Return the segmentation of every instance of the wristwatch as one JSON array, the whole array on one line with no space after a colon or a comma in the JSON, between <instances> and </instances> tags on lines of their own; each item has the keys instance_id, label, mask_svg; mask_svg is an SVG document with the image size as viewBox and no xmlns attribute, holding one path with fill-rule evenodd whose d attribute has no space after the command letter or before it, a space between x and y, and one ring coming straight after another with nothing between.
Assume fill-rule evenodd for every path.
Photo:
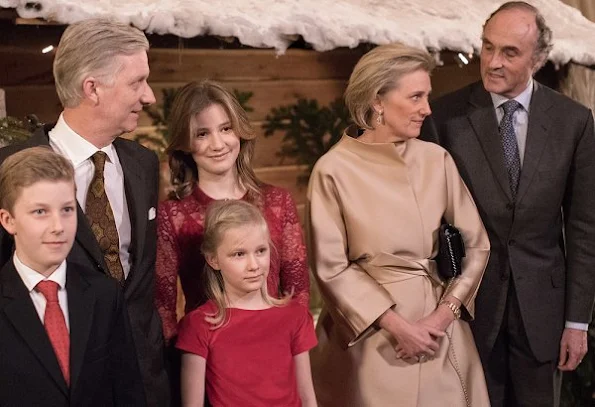
<instances>
[{"instance_id":1,"label":"wristwatch","mask_svg":"<svg viewBox=\"0 0 595 407\"><path fill-rule=\"evenodd\" d=\"M455 317L455 319L460 319L461 315L461 311L460 307L451 302L447 300L441 300L438 305L444 305L448 307L453 313Z\"/></svg>"}]
</instances>

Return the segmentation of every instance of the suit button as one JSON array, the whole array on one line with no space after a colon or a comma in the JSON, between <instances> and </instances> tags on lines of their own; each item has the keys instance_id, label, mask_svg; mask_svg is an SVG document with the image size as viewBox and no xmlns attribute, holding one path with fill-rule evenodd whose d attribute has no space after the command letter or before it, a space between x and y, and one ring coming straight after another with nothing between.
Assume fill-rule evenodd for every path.
<instances>
[{"instance_id":1,"label":"suit button","mask_svg":"<svg viewBox=\"0 0 595 407\"><path fill-rule=\"evenodd\" d=\"M513 246L517 243L516 242L514 239L510 239L508 243L510 247L511 246Z\"/></svg>"},{"instance_id":2,"label":"suit button","mask_svg":"<svg viewBox=\"0 0 595 407\"><path fill-rule=\"evenodd\" d=\"M510 211L512 211L514 209L514 205L511 203L507 203L506 205L506 209Z\"/></svg>"},{"instance_id":3,"label":"suit button","mask_svg":"<svg viewBox=\"0 0 595 407\"><path fill-rule=\"evenodd\" d=\"M502 273L501 276L501 281L507 281L508 279L508 274L506 273Z\"/></svg>"}]
</instances>

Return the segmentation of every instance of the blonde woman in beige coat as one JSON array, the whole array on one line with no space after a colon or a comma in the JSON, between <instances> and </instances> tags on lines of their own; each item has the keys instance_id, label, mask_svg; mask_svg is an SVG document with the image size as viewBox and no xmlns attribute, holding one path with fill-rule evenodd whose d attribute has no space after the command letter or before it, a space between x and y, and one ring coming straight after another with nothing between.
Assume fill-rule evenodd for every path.
<instances>
[{"instance_id":1,"label":"blonde woman in beige coat","mask_svg":"<svg viewBox=\"0 0 595 407\"><path fill-rule=\"evenodd\" d=\"M424 51L396 44L376 48L363 56L354 69L345 94L346 103L357 126L347 131L339 142L317 162L310 179L308 217L309 243L313 268L326 304L317 326L319 345L311 354L313 375L319 405L337 407L350 406L421 406L490 406L484 376L468 322L474 315L474 299L489 256L489 241L476 207L449 154L439 146L417 140L423 120L429 113L430 73L434 66L433 58ZM458 227L464 238L466 250L461 276L448 285L440 279L434 259L438 250L438 230L443 220Z\"/></svg>"}]
</instances>

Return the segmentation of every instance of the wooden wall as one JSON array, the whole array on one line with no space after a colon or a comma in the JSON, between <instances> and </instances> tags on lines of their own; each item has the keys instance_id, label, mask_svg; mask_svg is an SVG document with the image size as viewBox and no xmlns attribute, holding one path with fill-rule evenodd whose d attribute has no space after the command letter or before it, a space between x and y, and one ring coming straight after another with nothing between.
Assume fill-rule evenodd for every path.
<instances>
[{"instance_id":1,"label":"wooden wall","mask_svg":"<svg viewBox=\"0 0 595 407\"><path fill-rule=\"evenodd\" d=\"M299 97L315 98L324 105L342 95L351 70L364 51L360 49L341 49L322 53L309 50L289 49L285 55L278 56L271 50L243 49L161 49L153 48L149 54L151 73L149 81L160 105L163 89L181 86L190 81L208 78L219 81L230 89L254 92L249 104L254 110L248 114L259 134L254 164L260 177L267 182L282 186L291 190L301 210L305 199L305 188L296 186L296 178L303 169L290 160L283 160L276 154L280 147L282 134L276 134L268 138L262 136L262 122L272 108L292 103ZM43 54L37 49L9 45L0 48L0 86L6 90L6 106L8 115L20 117L33 112L43 121L50 122L55 120L62 109L54 89L51 66L53 54ZM476 62L461 68L454 63L453 54L447 53L444 57L445 66L437 68L433 76L434 97L479 79ZM149 116L143 115L140 119L138 133L154 133Z\"/></svg>"}]
</instances>

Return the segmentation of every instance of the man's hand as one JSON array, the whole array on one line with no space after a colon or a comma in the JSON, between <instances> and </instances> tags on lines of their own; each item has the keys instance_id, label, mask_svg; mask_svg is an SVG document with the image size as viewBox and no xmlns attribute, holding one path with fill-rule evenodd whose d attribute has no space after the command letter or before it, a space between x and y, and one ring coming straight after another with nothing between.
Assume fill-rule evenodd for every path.
<instances>
[{"instance_id":1,"label":"man's hand","mask_svg":"<svg viewBox=\"0 0 595 407\"><path fill-rule=\"evenodd\" d=\"M565 327L560 344L560 352L558 368L562 371L573 371L581 362L587 351L587 331L584 331Z\"/></svg>"}]
</instances>

